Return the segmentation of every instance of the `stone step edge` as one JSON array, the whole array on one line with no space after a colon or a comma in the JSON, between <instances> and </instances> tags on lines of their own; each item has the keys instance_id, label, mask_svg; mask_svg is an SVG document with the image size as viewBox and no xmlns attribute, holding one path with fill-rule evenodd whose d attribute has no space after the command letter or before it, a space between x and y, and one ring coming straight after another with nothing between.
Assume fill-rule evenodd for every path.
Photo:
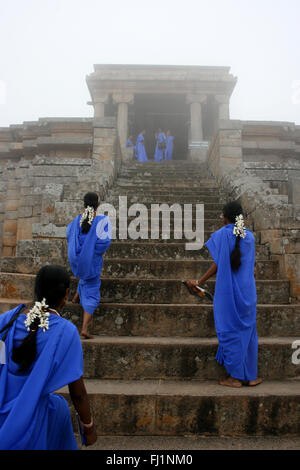
<instances>
[{"instance_id":1,"label":"stone step edge","mask_svg":"<svg viewBox=\"0 0 300 470\"><path fill-rule=\"evenodd\" d=\"M159 395L172 397L179 396L227 397L246 396L266 397L267 396L295 396L300 397L300 379L292 379L265 381L257 387L244 387L237 389L219 386L216 381L186 380L167 380L159 379L135 380L105 379L101 380L93 379L84 379L87 392L90 395L101 395L106 396L110 395L121 396L148 396ZM68 387L64 386L56 392L63 393L68 395Z\"/></svg>"},{"instance_id":2,"label":"stone step edge","mask_svg":"<svg viewBox=\"0 0 300 470\"><path fill-rule=\"evenodd\" d=\"M201 304L177 304L171 303L167 304L151 303L113 303L101 303L100 301L99 307L109 308L113 307L118 308L145 308L149 307L158 309L163 307L168 308L174 308L178 309L185 308L193 309L208 308L213 309L213 304L211 303L208 304L201 302ZM270 309L270 310L282 308L287 309L300 309L300 303L294 303L292 304L257 304L257 308ZM1 298L0 296L0 304L28 304L32 303L32 299L19 299ZM65 308L68 308L70 306L76 306L79 304L73 304L70 302L66 304Z\"/></svg>"},{"instance_id":3,"label":"stone step edge","mask_svg":"<svg viewBox=\"0 0 300 470\"><path fill-rule=\"evenodd\" d=\"M172 346L206 346L217 345L218 341L216 337L203 338L199 337L187 337L173 336L169 337L143 336L97 336L95 335L93 339L81 339L82 344L97 345L105 346L110 345L118 345L135 347L141 345L142 347L153 346L169 347ZM292 346L292 344L295 340L295 337L259 337L259 346L266 345L277 345ZM291 347L291 355L293 351Z\"/></svg>"},{"instance_id":4,"label":"stone step edge","mask_svg":"<svg viewBox=\"0 0 300 470\"><path fill-rule=\"evenodd\" d=\"M154 278L128 277L121 277L123 278L115 277L109 277L101 277L101 281L106 281L104 282L111 281L126 282L130 281L131 282L138 281L157 282L155 283L162 282L181 282L181 279L171 278L160 278L158 279ZM259 282L260 284L265 283L277 283L283 282L285 283L290 281L284 278L278 279L256 279L256 283ZM11 272L0 272L0 274L18 277L28 277L35 278L36 274L19 273ZM205 282L210 284L215 281L215 279L209 280ZM73 275L71 279L76 279ZM182 305L181 303L177 305Z\"/></svg>"}]
</instances>

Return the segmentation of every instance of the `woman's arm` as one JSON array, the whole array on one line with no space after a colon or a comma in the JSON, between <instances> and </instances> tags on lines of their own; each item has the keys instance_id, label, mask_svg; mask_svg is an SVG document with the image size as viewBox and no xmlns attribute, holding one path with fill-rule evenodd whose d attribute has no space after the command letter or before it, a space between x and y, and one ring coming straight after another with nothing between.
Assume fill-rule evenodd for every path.
<instances>
[{"instance_id":1,"label":"woman's arm","mask_svg":"<svg viewBox=\"0 0 300 470\"><path fill-rule=\"evenodd\" d=\"M187 285L188 284L190 288L195 288L195 286L202 284L211 277L216 274L217 270L217 265L213 262L212 264L205 274L197 281L198 280L193 280L187 281Z\"/></svg>"},{"instance_id":2,"label":"woman's arm","mask_svg":"<svg viewBox=\"0 0 300 470\"><path fill-rule=\"evenodd\" d=\"M81 378L73 382L68 385L69 389L70 396L75 408L79 415L81 422L88 425L92 422L92 418L90 408L88 397L82 376ZM86 442L87 446L91 445L95 443L97 439L94 423L91 427L84 427Z\"/></svg>"}]
</instances>

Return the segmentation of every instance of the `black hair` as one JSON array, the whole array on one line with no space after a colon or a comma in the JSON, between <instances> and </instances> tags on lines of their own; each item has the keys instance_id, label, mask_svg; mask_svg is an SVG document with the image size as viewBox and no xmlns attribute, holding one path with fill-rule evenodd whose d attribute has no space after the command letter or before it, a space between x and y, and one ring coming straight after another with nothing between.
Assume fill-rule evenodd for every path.
<instances>
[{"instance_id":1,"label":"black hair","mask_svg":"<svg viewBox=\"0 0 300 470\"><path fill-rule=\"evenodd\" d=\"M56 265L48 265L41 268L38 272L36 277L34 290L36 300L40 302L45 298L48 306L55 309L60 303L70 285L70 277L67 271L64 267ZM20 346L13 348L12 355L12 360L19 365L19 372L26 371L31 366L35 359L37 351L36 344L36 337L39 326L40 319L38 317L30 326L29 334L24 338Z\"/></svg>"},{"instance_id":2,"label":"black hair","mask_svg":"<svg viewBox=\"0 0 300 470\"><path fill-rule=\"evenodd\" d=\"M99 201L99 199L97 193L93 192L89 192L85 194L84 199L84 207L87 208L88 206L93 208L96 211L98 207ZM90 229L91 225L89 224L87 219L84 219L81 226L82 233L88 233Z\"/></svg>"},{"instance_id":3,"label":"black hair","mask_svg":"<svg viewBox=\"0 0 300 470\"><path fill-rule=\"evenodd\" d=\"M241 205L236 201L232 201L228 203L223 207L223 215L229 222L234 223L236 222L236 217L243 214L243 210ZM232 270L237 271L241 265L240 239L240 235L236 236L236 241L235 246L231 254L230 261Z\"/></svg>"}]
</instances>

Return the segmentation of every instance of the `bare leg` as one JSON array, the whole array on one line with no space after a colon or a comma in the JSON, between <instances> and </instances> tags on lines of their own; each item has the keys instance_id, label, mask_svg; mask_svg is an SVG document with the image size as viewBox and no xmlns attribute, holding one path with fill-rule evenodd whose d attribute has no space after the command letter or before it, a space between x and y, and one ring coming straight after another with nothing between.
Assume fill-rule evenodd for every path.
<instances>
[{"instance_id":1,"label":"bare leg","mask_svg":"<svg viewBox=\"0 0 300 470\"><path fill-rule=\"evenodd\" d=\"M88 333L88 328L89 324L92 319L92 315L84 311L83 316L83 323L81 333L82 337L83 336L87 339L93 339L93 336Z\"/></svg>"},{"instance_id":2,"label":"bare leg","mask_svg":"<svg viewBox=\"0 0 300 470\"><path fill-rule=\"evenodd\" d=\"M77 304L75 303L80 303L79 293L77 291L72 300L72 303Z\"/></svg>"},{"instance_id":3,"label":"bare leg","mask_svg":"<svg viewBox=\"0 0 300 470\"><path fill-rule=\"evenodd\" d=\"M219 383L220 385L225 386L236 388L238 388L242 387L242 381L238 379L232 378L234 377L229 376L228 378L219 381Z\"/></svg>"}]
</instances>

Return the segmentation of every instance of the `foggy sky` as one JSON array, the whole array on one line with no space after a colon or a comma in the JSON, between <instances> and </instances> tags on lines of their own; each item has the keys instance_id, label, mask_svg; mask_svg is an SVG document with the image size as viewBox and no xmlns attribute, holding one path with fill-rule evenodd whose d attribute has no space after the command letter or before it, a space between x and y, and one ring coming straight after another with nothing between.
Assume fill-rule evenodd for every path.
<instances>
[{"instance_id":1,"label":"foggy sky","mask_svg":"<svg viewBox=\"0 0 300 470\"><path fill-rule=\"evenodd\" d=\"M92 117L92 108L85 103L90 99L85 80L86 75L93 71L93 63L196 65L230 66L232 74L239 78L232 96L230 110L232 119L292 121L300 124L300 0L83 0L0 0L0 127L35 120L41 117Z\"/></svg>"}]
</instances>

